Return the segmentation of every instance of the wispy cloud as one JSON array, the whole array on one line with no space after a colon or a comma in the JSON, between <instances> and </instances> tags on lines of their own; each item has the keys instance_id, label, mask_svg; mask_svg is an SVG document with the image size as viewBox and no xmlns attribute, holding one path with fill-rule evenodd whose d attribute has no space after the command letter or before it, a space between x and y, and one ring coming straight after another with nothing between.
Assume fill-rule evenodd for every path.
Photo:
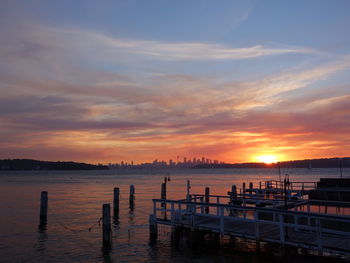
<instances>
[{"instance_id":1,"label":"wispy cloud","mask_svg":"<svg viewBox=\"0 0 350 263\"><path fill-rule=\"evenodd\" d=\"M90 45L103 46L108 48L107 52L119 52L121 51L141 55L155 59L166 60L234 60L247 59L265 56L286 54L295 53L300 53L304 54L317 53L315 50L308 48L301 47L279 48L272 48L261 45L257 45L248 47L236 48L217 44L190 42L170 43L152 40L145 40L129 39L114 37L94 32L78 30L64 29L49 29L48 32L52 32L64 35L82 44L87 43Z\"/></svg>"},{"instance_id":2,"label":"wispy cloud","mask_svg":"<svg viewBox=\"0 0 350 263\"><path fill-rule=\"evenodd\" d=\"M34 30L30 28L32 27L17 29L21 31L20 49L15 50L11 43L2 46L2 56L27 56L31 54L32 58L43 59L44 57L37 57L38 53L49 55L58 53L56 51L69 52L73 51L90 53L90 56L98 55L106 59L116 59L117 56L128 54L145 58L160 60L177 61L187 61L192 60L196 61L211 60L236 60L249 59L266 56L270 56L288 54L314 54L319 52L310 48L300 47L270 47L259 44L246 47L235 47L213 43L189 42L164 42L156 40L147 40L131 39L113 36L96 32L77 29L52 28L52 27L37 26Z\"/></svg>"}]
</instances>

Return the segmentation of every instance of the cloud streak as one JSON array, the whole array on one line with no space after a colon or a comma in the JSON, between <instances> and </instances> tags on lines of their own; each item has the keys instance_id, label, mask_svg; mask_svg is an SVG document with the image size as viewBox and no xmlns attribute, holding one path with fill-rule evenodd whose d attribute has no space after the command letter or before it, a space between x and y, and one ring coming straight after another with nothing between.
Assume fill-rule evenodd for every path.
<instances>
[{"instance_id":1,"label":"cloud streak","mask_svg":"<svg viewBox=\"0 0 350 263\"><path fill-rule=\"evenodd\" d=\"M31 27L15 29L21 32L20 38L14 37L18 43L18 49L14 49L12 45L6 39L1 51L2 57L15 56L29 56L33 59L41 60L44 59L44 54L49 57L57 52L68 52L72 50L89 53L94 57L94 53L99 56L105 59L111 59L125 55L125 53L146 59L172 61L184 61L223 60L240 60L249 59L267 56L272 56L288 54L317 54L319 52L310 48L300 47L270 47L259 44L247 47L233 47L212 43L190 42L165 42L154 40L145 40L122 38L91 31L86 31L79 29L70 29L36 26L34 30ZM12 33L8 34L13 37Z\"/></svg>"},{"instance_id":2,"label":"cloud streak","mask_svg":"<svg viewBox=\"0 0 350 263\"><path fill-rule=\"evenodd\" d=\"M93 46L103 46L107 48L110 53L122 51L128 52L132 54L142 55L153 59L168 60L234 60L249 59L264 56L298 53L303 54L308 54L317 53L317 51L307 48L300 47L278 48L272 48L261 45L257 45L249 47L235 48L230 47L217 44L190 42L169 43L152 40L146 40L128 39L108 36L99 33L79 30L63 29L48 29L47 33L53 32L56 34L60 34L84 45L84 43L88 43Z\"/></svg>"}]
</instances>

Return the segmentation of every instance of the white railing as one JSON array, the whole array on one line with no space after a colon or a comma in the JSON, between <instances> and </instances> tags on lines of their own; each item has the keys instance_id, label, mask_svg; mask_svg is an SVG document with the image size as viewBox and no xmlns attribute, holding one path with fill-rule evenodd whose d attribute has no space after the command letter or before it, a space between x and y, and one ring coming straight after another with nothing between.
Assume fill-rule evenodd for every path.
<instances>
[{"instance_id":1,"label":"white railing","mask_svg":"<svg viewBox=\"0 0 350 263\"><path fill-rule=\"evenodd\" d=\"M298 191L304 191L313 189L317 188L317 183L315 182L288 182L286 186L286 188L291 190ZM262 189L277 189L282 190L285 188L285 184L284 181L272 180L268 180L270 181L265 181L258 185Z\"/></svg>"},{"instance_id":2,"label":"white railing","mask_svg":"<svg viewBox=\"0 0 350 263\"><path fill-rule=\"evenodd\" d=\"M153 213L158 223L172 225L181 225L193 228L204 229L218 232L222 234L229 234L261 240L314 249L321 251L340 251L346 254L350 253L350 216L338 216L296 211L291 211L269 208L263 208L244 206L239 206L224 204L220 204L220 200L224 196L216 196L218 203L203 203L203 196L196 196L191 198L196 202L190 202L184 201L153 199ZM246 223L247 229L238 230L233 227L235 222ZM346 247L340 247L337 243L345 240L349 240ZM272 230L270 234L262 230L270 225ZM209 228L208 224L201 223L209 220L211 224ZM273 231L278 233L277 237L272 234ZM333 243L326 239L331 239L335 240ZM305 235L313 238L308 238L304 239ZM252 234L251 232L252 226L254 230ZM162 202L165 206L161 207Z\"/></svg>"}]
</instances>

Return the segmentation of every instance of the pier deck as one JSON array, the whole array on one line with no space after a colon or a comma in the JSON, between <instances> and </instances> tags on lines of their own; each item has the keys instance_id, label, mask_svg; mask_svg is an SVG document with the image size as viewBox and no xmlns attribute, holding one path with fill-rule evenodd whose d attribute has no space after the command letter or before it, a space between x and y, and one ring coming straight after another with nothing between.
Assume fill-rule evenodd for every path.
<instances>
[{"instance_id":1,"label":"pier deck","mask_svg":"<svg viewBox=\"0 0 350 263\"><path fill-rule=\"evenodd\" d=\"M198 202L201 198L198 194L196 198L188 200L171 200L153 199L154 208L153 213L150 217L150 224L156 225L161 224L169 225L175 228L180 227L188 228L194 231L201 230L218 233L222 235L228 235L261 241L276 243L315 250L321 252L328 252L350 256L350 216L334 215L305 212L298 210L299 206L295 205L293 211L276 208L262 208L254 206L244 206L221 203L217 201L224 200L223 196L216 196L217 203L210 203Z\"/></svg>"}]
</instances>

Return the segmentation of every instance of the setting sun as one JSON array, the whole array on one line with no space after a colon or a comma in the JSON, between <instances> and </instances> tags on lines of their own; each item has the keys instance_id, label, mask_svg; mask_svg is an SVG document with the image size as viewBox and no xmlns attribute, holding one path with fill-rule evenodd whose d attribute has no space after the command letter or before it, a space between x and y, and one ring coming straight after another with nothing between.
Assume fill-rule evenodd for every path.
<instances>
[{"instance_id":1,"label":"setting sun","mask_svg":"<svg viewBox=\"0 0 350 263\"><path fill-rule=\"evenodd\" d=\"M270 155L266 155L262 156L259 156L255 158L257 159L261 162L268 164L275 163L278 161L276 156Z\"/></svg>"}]
</instances>

